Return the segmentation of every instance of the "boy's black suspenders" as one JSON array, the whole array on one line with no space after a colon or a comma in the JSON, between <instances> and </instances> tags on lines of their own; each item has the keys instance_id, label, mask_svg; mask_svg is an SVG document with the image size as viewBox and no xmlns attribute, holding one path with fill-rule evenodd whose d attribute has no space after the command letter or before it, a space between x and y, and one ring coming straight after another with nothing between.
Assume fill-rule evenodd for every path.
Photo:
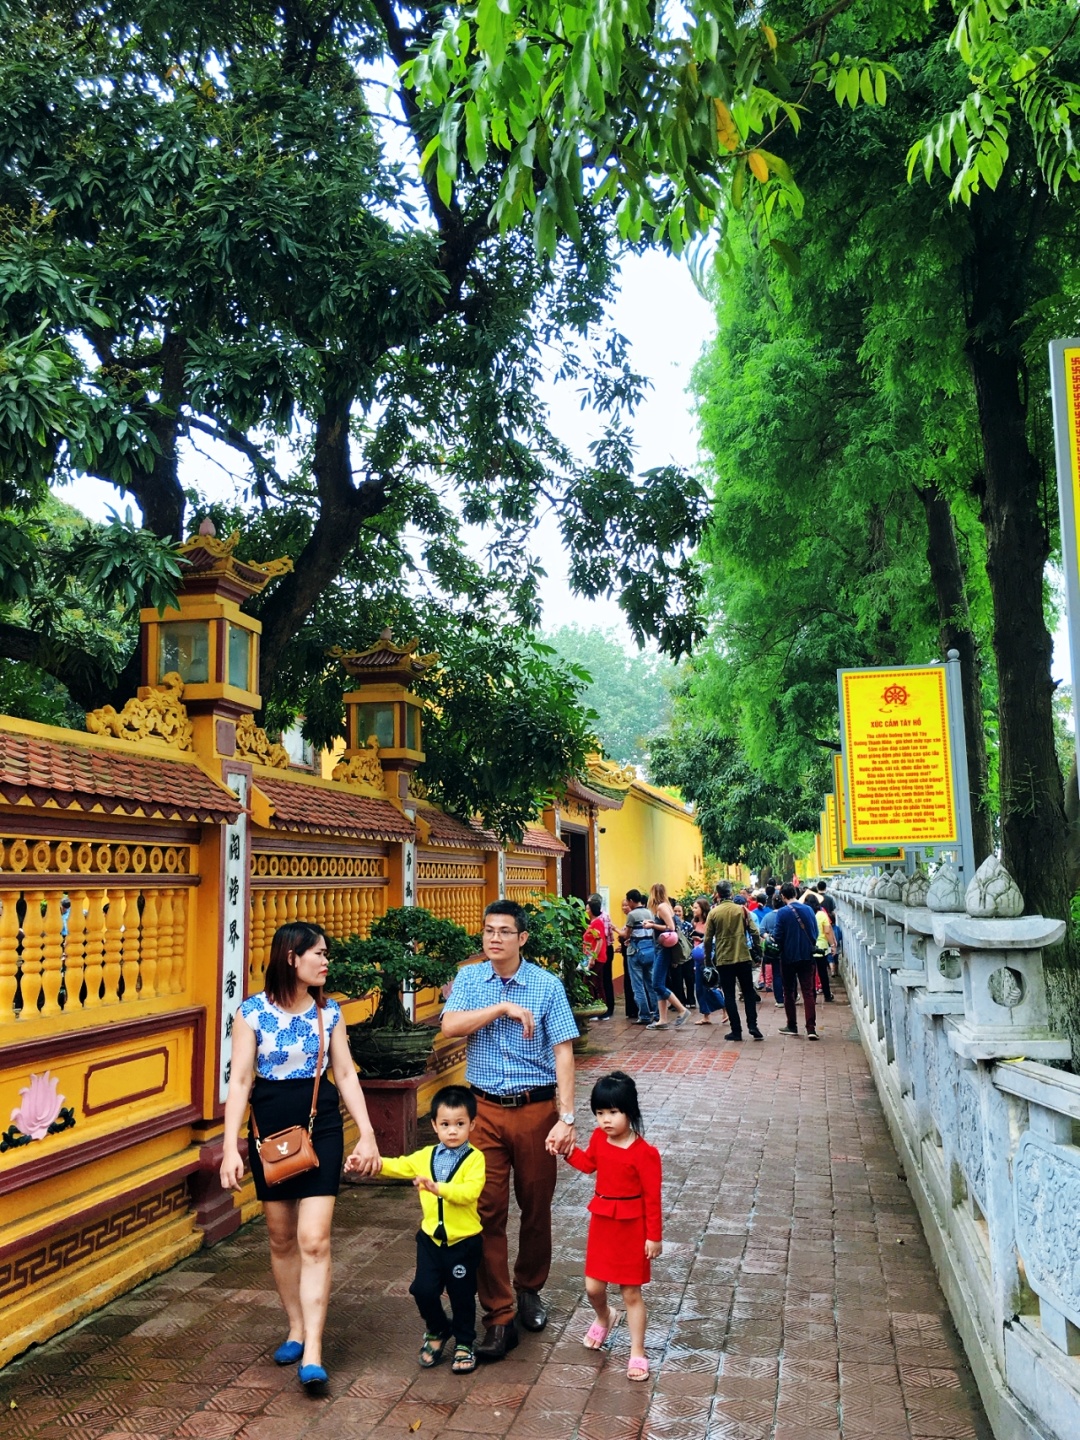
<instances>
[{"instance_id":1,"label":"boy's black suspenders","mask_svg":"<svg viewBox=\"0 0 1080 1440\"><path fill-rule=\"evenodd\" d=\"M467 1158L472 1149L472 1146L462 1146L458 1156L456 1157L448 1175L441 1180L436 1177L435 1170L435 1148L431 1151L431 1178L440 1184L449 1182ZM440 1194L437 1198L438 1206L438 1219L432 1238L441 1244L447 1244L447 1234L444 1223L444 1205L443 1198Z\"/></svg>"}]
</instances>

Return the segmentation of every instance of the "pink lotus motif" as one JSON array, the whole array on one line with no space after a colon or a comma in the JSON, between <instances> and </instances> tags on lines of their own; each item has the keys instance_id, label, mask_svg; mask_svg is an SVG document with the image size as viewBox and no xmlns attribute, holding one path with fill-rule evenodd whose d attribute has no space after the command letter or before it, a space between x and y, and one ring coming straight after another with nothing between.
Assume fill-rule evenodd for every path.
<instances>
[{"instance_id":1,"label":"pink lotus motif","mask_svg":"<svg viewBox=\"0 0 1080 1440\"><path fill-rule=\"evenodd\" d=\"M47 1071L42 1074L31 1074L29 1085L19 1090L23 1103L11 1112L12 1123L18 1130L35 1140L40 1140L46 1136L51 1125L57 1120L65 1097L58 1092L58 1081Z\"/></svg>"}]
</instances>

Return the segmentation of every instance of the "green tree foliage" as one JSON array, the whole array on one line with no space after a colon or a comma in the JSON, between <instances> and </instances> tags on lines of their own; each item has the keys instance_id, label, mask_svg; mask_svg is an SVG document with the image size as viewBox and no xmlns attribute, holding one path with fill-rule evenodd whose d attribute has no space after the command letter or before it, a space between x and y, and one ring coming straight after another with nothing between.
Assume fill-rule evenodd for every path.
<instances>
[{"instance_id":1,"label":"green tree foliage","mask_svg":"<svg viewBox=\"0 0 1080 1440\"><path fill-rule=\"evenodd\" d=\"M75 718L81 706L96 704L127 663L134 647L140 605L147 602L161 609L174 602L183 567L172 549L134 523L130 513L95 525L71 507L48 495L31 510L0 513L0 644L7 649L0 685L4 712L30 719ZM55 677L56 671L65 675L64 686Z\"/></svg>"},{"instance_id":2,"label":"green tree foliage","mask_svg":"<svg viewBox=\"0 0 1080 1440\"><path fill-rule=\"evenodd\" d=\"M553 507L569 541L587 529L595 552L571 577L582 593L624 592L631 623L677 653L698 633L694 573L686 557L705 519L701 490L668 471L637 476L625 425L642 386L627 364L624 344L600 324L613 269L609 243L593 217L582 209L588 251L539 259L524 237L497 238L489 219L499 168L474 178L449 200L398 155L420 155L438 120L403 90L388 121L371 111L385 92L386 65L404 63L430 33L434 19L389 2L269 6L68 3L7 8L0 64L0 419L7 509L37 505L44 485L72 473L95 475L133 497L151 534L173 541L184 533L188 503L180 467L184 445L211 439L232 450L268 546L298 562L263 598L263 693L272 702L278 675L297 666L290 648L325 594L345 571L409 585L412 550L442 594L483 598L491 583L467 568L456 534L461 522L492 527L492 565L512 614L535 623L535 571L524 544L539 505ZM605 425L595 459L579 463L551 432L538 392L553 363L561 379L579 383ZM645 506L663 518L627 577L612 541ZM42 634L30 625L5 648L57 671ZM387 128L400 133L392 155L383 141Z\"/></svg>"},{"instance_id":3,"label":"green tree foliage","mask_svg":"<svg viewBox=\"0 0 1080 1440\"><path fill-rule=\"evenodd\" d=\"M477 4L448 10L424 53L407 67L408 82L443 114L426 153L447 198L465 168L481 169L491 153L508 156L494 210L501 228L514 228L530 215L537 247L551 254L560 231L580 240L577 205L582 198L611 208L624 238L648 236L677 250L708 233L721 238L732 216L745 215L787 264L794 259L770 227L775 215L802 212L805 188L801 168L791 165L777 136L800 130L820 91L830 91L839 107L882 108L897 92L897 56L930 32L944 35L956 93L907 133L910 170L921 160L928 178L936 163L953 180L952 196L966 203L1001 182L1013 146L1032 149L1039 179L1054 194L1063 180L1080 177L1074 130L1080 99L1067 44L1076 17L1068 0L982 0L920 3L841 0L807 20L805 6L746 6L734 0L657 8L636 0L585 0L569 7L554 0L477 0Z\"/></svg>"},{"instance_id":4,"label":"green tree foliage","mask_svg":"<svg viewBox=\"0 0 1080 1440\"><path fill-rule=\"evenodd\" d=\"M606 755L624 764L645 765L649 753L648 737L667 731L671 713L671 690L676 674L675 666L653 651L630 653L616 631L570 625L541 634L542 641L574 668L589 677L583 697L595 713L595 730Z\"/></svg>"},{"instance_id":5,"label":"green tree foliage","mask_svg":"<svg viewBox=\"0 0 1080 1440\"><path fill-rule=\"evenodd\" d=\"M622 238L635 241L647 235L678 250L707 233L729 213L744 211L767 220L778 208L801 209L802 197L786 160L774 152L772 138L785 124L799 130L806 98L814 87L832 89L839 104L884 104L890 66L855 56L821 56L830 12L782 35L762 20L762 10L732 2L655 8L641 0L589 0L569 7L551 0L478 0L477 5L447 10L426 51L406 69L407 81L425 101L442 109L439 129L425 153L447 198L464 173L464 163L481 170L490 155L507 156L493 212L502 230L514 229L529 215L539 251L553 254L560 231L582 244L578 209L582 201L613 211Z\"/></svg>"},{"instance_id":6,"label":"green tree foliage","mask_svg":"<svg viewBox=\"0 0 1080 1440\"><path fill-rule=\"evenodd\" d=\"M651 746L650 774L657 783L676 787L686 800L693 802L706 853L722 862L760 867L766 864L785 874L793 852L798 855L806 832L814 833L819 824L820 796L830 787L829 760L824 751L812 756L810 765L793 781L782 785L766 779L761 770L748 762L738 739L726 733L705 714L691 712L681 716L671 735L656 737Z\"/></svg>"}]
</instances>

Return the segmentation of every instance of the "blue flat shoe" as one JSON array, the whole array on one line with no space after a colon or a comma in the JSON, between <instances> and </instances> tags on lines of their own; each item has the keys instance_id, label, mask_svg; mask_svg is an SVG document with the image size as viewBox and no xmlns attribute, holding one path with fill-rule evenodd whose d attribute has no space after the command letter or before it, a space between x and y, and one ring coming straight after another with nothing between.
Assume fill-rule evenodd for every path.
<instances>
[{"instance_id":1,"label":"blue flat shoe","mask_svg":"<svg viewBox=\"0 0 1080 1440\"><path fill-rule=\"evenodd\" d=\"M285 1340L275 1351L273 1355L274 1362L281 1367L297 1363L301 1360L303 1353L303 1341Z\"/></svg>"},{"instance_id":2,"label":"blue flat shoe","mask_svg":"<svg viewBox=\"0 0 1080 1440\"><path fill-rule=\"evenodd\" d=\"M298 1370L298 1376L301 1384L311 1393L326 1384L328 1380L328 1373L322 1365L299 1365Z\"/></svg>"}]
</instances>

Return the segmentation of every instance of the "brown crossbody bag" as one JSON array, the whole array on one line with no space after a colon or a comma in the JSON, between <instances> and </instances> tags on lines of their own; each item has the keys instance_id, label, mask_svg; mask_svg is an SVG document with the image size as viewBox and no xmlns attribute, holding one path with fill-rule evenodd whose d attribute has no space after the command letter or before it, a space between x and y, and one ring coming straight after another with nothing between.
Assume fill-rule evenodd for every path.
<instances>
[{"instance_id":1,"label":"brown crossbody bag","mask_svg":"<svg viewBox=\"0 0 1080 1440\"><path fill-rule=\"evenodd\" d=\"M319 1048L311 1109L307 1125L294 1125L264 1138L260 1137L253 1107L251 1113L251 1125L257 1151L262 1163L265 1181L269 1185L275 1185L320 1166L312 1139L325 1047L322 1008L317 1006L319 1034Z\"/></svg>"}]
</instances>

